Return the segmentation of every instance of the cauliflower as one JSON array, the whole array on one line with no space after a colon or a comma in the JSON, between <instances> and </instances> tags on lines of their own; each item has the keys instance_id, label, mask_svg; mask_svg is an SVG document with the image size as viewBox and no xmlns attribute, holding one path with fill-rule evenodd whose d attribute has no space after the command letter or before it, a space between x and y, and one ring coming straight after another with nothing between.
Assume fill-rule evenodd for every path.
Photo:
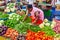
<instances>
[{"instance_id":1,"label":"cauliflower","mask_svg":"<svg viewBox=\"0 0 60 40\"><path fill-rule=\"evenodd\" d=\"M43 22L42 24L39 25L40 28L43 28L44 26Z\"/></svg>"},{"instance_id":2,"label":"cauliflower","mask_svg":"<svg viewBox=\"0 0 60 40\"><path fill-rule=\"evenodd\" d=\"M15 10L14 8L10 8L10 9L13 13Z\"/></svg>"},{"instance_id":3,"label":"cauliflower","mask_svg":"<svg viewBox=\"0 0 60 40\"><path fill-rule=\"evenodd\" d=\"M10 13L10 9L6 9L8 13L9 11Z\"/></svg>"},{"instance_id":4,"label":"cauliflower","mask_svg":"<svg viewBox=\"0 0 60 40\"><path fill-rule=\"evenodd\" d=\"M50 26L50 23L45 23L46 26Z\"/></svg>"},{"instance_id":5,"label":"cauliflower","mask_svg":"<svg viewBox=\"0 0 60 40\"><path fill-rule=\"evenodd\" d=\"M48 22L48 19L45 19L44 22Z\"/></svg>"}]
</instances>

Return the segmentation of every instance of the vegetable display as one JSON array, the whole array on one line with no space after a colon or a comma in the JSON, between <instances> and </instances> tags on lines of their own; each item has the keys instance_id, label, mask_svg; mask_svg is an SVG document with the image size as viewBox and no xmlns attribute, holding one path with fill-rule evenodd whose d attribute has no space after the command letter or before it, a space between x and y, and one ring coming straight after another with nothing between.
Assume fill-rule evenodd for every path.
<instances>
[{"instance_id":1,"label":"vegetable display","mask_svg":"<svg viewBox=\"0 0 60 40\"><path fill-rule=\"evenodd\" d=\"M42 29L37 26L35 26L31 25L29 29L30 30L34 32L37 32L41 30Z\"/></svg>"},{"instance_id":2,"label":"vegetable display","mask_svg":"<svg viewBox=\"0 0 60 40\"><path fill-rule=\"evenodd\" d=\"M37 32L41 30L38 26L33 26L28 23L22 22L19 23L21 24L17 24L14 29L21 33L22 34L26 34L28 30L32 30L33 32Z\"/></svg>"},{"instance_id":3,"label":"vegetable display","mask_svg":"<svg viewBox=\"0 0 60 40\"><path fill-rule=\"evenodd\" d=\"M47 35L55 36L56 34L51 27L47 26L46 26L40 30L44 31Z\"/></svg>"},{"instance_id":4,"label":"vegetable display","mask_svg":"<svg viewBox=\"0 0 60 40\"><path fill-rule=\"evenodd\" d=\"M60 40L60 22L59 24L55 24L57 23L53 20L54 21L50 21L46 19L44 19L43 24L42 22L39 26L35 25L34 26L31 22L30 24L31 20L29 17L24 21L23 22L23 18L25 17L25 12L21 10L20 12L20 10L15 13L14 11L17 9L13 8L15 4L12 3L10 4L11 3L7 4L6 10L4 10L8 13L11 12L11 14L7 14L2 12L0 12L0 36L6 37L7 38L11 38L6 40ZM6 20L3 19L8 19ZM0 40L1 40L1 39L0 38Z\"/></svg>"},{"instance_id":5,"label":"vegetable display","mask_svg":"<svg viewBox=\"0 0 60 40\"><path fill-rule=\"evenodd\" d=\"M7 20L4 22L5 25L11 28L14 28L17 23L18 25L19 21L13 20L9 20L11 19Z\"/></svg>"},{"instance_id":6,"label":"vegetable display","mask_svg":"<svg viewBox=\"0 0 60 40\"><path fill-rule=\"evenodd\" d=\"M16 40L16 39L18 35L18 32L16 30L9 28L8 29L6 32L7 33L3 35L6 37L10 37L12 40Z\"/></svg>"},{"instance_id":7,"label":"vegetable display","mask_svg":"<svg viewBox=\"0 0 60 40\"><path fill-rule=\"evenodd\" d=\"M54 37L52 36L48 36L42 31L37 32L37 33L30 31L28 31L26 38L26 40L54 40Z\"/></svg>"},{"instance_id":8,"label":"vegetable display","mask_svg":"<svg viewBox=\"0 0 60 40\"><path fill-rule=\"evenodd\" d=\"M16 30L21 34L26 34L27 30L28 30L29 26L28 24L22 22L22 24L20 21L20 24L17 24L14 29Z\"/></svg>"},{"instance_id":9,"label":"vegetable display","mask_svg":"<svg viewBox=\"0 0 60 40\"><path fill-rule=\"evenodd\" d=\"M46 19L45 19L43 23L38 26L42 29L40 30L43 31L48 35L55 36L56 33L55 33L53 29L56 23L54 21L50 22Z\"/></svg>"},{"instance_id":10,"label":"vegetable display","mask_svg":"<svg viewBox=\"0 0 60 40\"><path fill-rule=\"evenodd\" d=\"M10 15L3 13L2 13L0 16L0 18L6 18Z\"/></svg>"},{"instance_id":11,"label":"vegetable display","mask_svg":"<svg viewBox=\"0 0 60 40\"><path fill-rule=\"evenodd\" d=\"M14 12L16 10L14 6L15 6L15 3L8 3L6 9L3 11L8 12Z\"/></svg>"},{"instance_id":12,"label":"vegetable display","mask_svg":"<svg viewBox=\"0 0 60 40\"><path fill-rule=\"evenodd\" d=\"M11 13L13 14L9 14L9 19L10 19L14 20L19 21L21 16L15 13Z\"/></svg>"},{"instance_id":13,"label":"vegetable display","mask_svg":"<svg viewBox=\"0 0 60 40\"><path fill-rule=\"evenodd\" d=\"M10 8L14 7L15 5L15 3L9 3L6 5Z\"/></svg>"},{"instance_id":14,"label":"vegetable display","mask_svg":"<svg viewBox=\"0 0 60 40\"><path fill-rule=\"evenodd\" d=\"M1 27L4 23L4 20L0 20L0 25Z\"/></svg>"}]
</instances>

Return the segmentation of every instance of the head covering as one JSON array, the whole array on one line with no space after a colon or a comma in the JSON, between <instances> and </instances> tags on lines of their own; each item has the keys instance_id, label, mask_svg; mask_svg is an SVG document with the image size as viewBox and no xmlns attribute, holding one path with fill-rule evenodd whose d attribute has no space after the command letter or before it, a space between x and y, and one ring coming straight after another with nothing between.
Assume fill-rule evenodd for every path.
<instances>
[{"instance_id":1,"label":"head covering","mask_svg":"<svg viewBox=\"0 0 60 40\"><path fill-rule=\"evenodd\" d=\"M32 8L32 6L33 5L29 4L28 3L27 8Z\"/></svg>"}]
</instances>

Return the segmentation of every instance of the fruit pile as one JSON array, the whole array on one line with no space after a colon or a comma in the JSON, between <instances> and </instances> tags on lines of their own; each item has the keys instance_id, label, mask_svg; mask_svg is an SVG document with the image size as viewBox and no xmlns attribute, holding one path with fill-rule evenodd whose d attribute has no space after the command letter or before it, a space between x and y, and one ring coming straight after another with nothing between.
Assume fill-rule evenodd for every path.
<instances>
[{"instance_id":1,"label":"fruit pile","mask_svg":"<svg viewBox=\"0 0 60 40\"><path fill-rule=\"evenodd\" d=\"M47 36L44 32L40 31L36 33L31 31L28 31L27 35L26 36L26 40L54 40L54 37L50 36Z\"/></svg>"}]
</instances>

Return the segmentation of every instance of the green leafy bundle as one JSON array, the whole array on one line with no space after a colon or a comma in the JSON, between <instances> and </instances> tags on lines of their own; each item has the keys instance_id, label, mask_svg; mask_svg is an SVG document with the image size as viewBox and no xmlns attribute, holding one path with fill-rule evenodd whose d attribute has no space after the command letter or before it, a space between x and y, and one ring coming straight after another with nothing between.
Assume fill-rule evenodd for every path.
<instances>
[{"instance_id":1,"label":"green leafy bundle","mask_svg":"<svg viewBox=\"0 0 60 40\"><path fill-rule=\"evenodd\" d=\"M45 27L40 30L43 31L48 35L53 36L57 35L56 34L51 27L45 26Z\"/></svg>"},{"instance_id":2,"label":"green leafy bundle","mask_svg":"<svg viewBox=\"0 0 60 40\"><path fill-rule=\"evenodd\" d=\"M14 28L16 24L20 23L18 22L20 21L12 20L6 20L4 23L5 25L11 28Z\"/></svg>"},{"instance_id":3,"label":"green leafy bundle","mask_svg":"<svg viewBox=\"0 0 60 40\"><path fill-rule=\"evenodd\" d=\"M9 15L2 12L0 12L0 18L8 18Z\"/></svg>"}]
</instances>

